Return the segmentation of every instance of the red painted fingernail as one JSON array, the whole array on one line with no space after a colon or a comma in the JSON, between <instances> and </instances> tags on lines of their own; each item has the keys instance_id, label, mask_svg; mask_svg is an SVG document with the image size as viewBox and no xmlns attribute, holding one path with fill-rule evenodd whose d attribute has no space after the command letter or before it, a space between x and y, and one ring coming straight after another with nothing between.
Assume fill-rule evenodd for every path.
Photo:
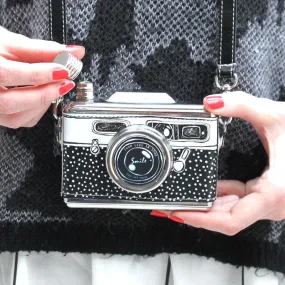
<instances>
[{"instance_id":1,"label":"red painted fingernail","mask_svg":"<svg viewBox=\"0 0 285 285\"><path fill-rule=\"evenodd\" d=\"M55 68L52 73L52 79L54 80L58 80L67 79L69 76L69 72L67 70L59 68Z\"/></svg>"},{"instance_id":2,"label":"red painted fingernail","mask_svg":"<svg viewBox=\"0 0 285 285\"><path fill-rule=\"evenodd\" d=\"M182 219L175 216L169 216L169 219L175 222L184 224L184 221Z\"/></svg>"},{"instance_id":3,"label":"red painted fingernail","mask_svg":"<svg viewBox=\"0 0 285 285\"><path fill-rule=\"evenodd\" d=\"M83 46L71 44L66 46L68 48L83 48Z\"/></svg>"},{"instance_id":4,"label":"red painted fingernail","mask_svg":"<svg viewBox=\"0 0 285 285\"><path fill-rule=\"evenodd\" d=\"M153 211L149 214L152 216L164 218L167 218L168 216L168 215L162 212L157 211Z\"/></svg>"},{"instance_id":5,"label":"red painted fingernail","mask_svg":"<svg viewBox=\"0 0 285 285\"><path fill-rule=\"evenodd\" d=\"M218 95L211 95L213 96L209 96L205 98L207 104L211 109L216 110L214 109L219 109L223 107L224 107L224 102L222 96Z\"/></svg>"},{"instance_id":6,"label":"red painted fingernail","mask_svg":"<svg viewBox=\"0 0 285 285\"><path fill-rule=\"evenodd\" d=\"M75 83L74 82L66 81L67 82L63 82L61 85L60 90L59 88L59 93L60 95L64 95L74 88L75 87Z\"/></svg>"}]
</instances>

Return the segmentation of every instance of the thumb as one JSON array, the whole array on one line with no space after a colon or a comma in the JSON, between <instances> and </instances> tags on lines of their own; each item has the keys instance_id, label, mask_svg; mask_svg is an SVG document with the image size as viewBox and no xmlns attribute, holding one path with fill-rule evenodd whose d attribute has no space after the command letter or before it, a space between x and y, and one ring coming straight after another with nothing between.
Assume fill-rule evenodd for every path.
<instances>
[{"instance_id":1,"label":"thumb","mask_svg":"<svg viewBox=\"0 0 285 285\"><path fill-rule=\"evenodd\" d=\"M204 101L204 105L206 109L210 112L219 116L240 118L251 123L255 127L263 126L261 127L269 126L275 123L276 125L276 120L281 113L281 109L284 108L282 103L263 98L258 98L241 91L234 91L234 92L212 95L205 97Z\"/></svg>"}]
</instances>

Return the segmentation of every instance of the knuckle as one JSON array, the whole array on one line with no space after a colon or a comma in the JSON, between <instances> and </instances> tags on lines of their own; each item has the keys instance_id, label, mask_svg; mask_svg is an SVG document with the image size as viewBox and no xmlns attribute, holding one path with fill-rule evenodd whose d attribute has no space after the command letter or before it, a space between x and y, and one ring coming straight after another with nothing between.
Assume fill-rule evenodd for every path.
<instances>
[{"instance_id":1,"label":"knuckle","mask_svg":"<svg viewBox=\"0 0 285 285\"><path fill-rule=\"evenodd\" d=\"M14 101L7 97L3 97L1 98L0 96L0 113L5 114L9 114L13 113L14 110L16 110L16 103Z\"/></svg>"},{"instance_id":2,"label":"knuckle","mask_svg":"<svg viewBox=\"0 0 285 285\"><path fill-rule=\"evenodd\" d=\"M268 107L268 104L272 104L274 102L272 100L267 98L262 97L257 99L263 104Z\"/></svg>"},{"instance_id":3,"label":"knuckle","mask_svg":"<svg viewBox=\"0 0 285 285\"><path fill-rule=\"evenodd\" d=\"M33 85L35 85L41 82L42 80L42 75L40 71L33 71L31 70L29 78L29 82Z\"/></svg>"},{"instance_id":4,"label":"knuckle","mask_svg":"<svg viewBox=\"0 0 285 285\"><path fill-rule=\"evenodd\" d=\"M243 96L246 97L251 96L249 94L244 91L236 91L237 95Z\"/></svg>"},{"instance_id":5,"label":"knuckle","mask_svg":"<svg viewBox=\"0 0 285 285\"><path fill-rule=\"evenodd\" d=\"M26 127L31 128L35 126L36 126L39 121L39 119L37 118L35 118L33 119L26 124L25 125Z\"/></svg>"},{"instance_id":6,"label":"knuckle","mask_svg":"<svg viewBox=\"0 0 285 285\"><path fill-rule=\"evenodd\" d=\"M271 109L275 111L273 112L271 112L273 116L275 116L277 122L284 126L285 114L285 102L281 102L273 101L272 103L272 107Z\"/></svg>"},{"instance_id":7,"label":"knuckle","mask_svg":"<svg viewBox=\"0 0 285 285\"><path fill-rule=\"evenodd\" d=\"M40 104L42 105L46 105L46 104L51 102L52 101L51 96L52 93L51 92L50 88L42 88L40 91Z\"/></svg>"},{"instance_id":8,"label":"knuckle","mask_svg":"<svg viewBox=\"0 0 285 285\"><path fill-rule=\"evenodd\" d=\"M244 91L236 91L236 97L237 95L240 100L241 98L241 101L248 100L248 99L254 97L248 93L247 93Z\"/></svg>"},{"instance_id":9,"label":"knuckle","mask_svg":"<svg viewBox=\"0 0 285 285\"><path fill-rule=\"evenodd\" d=\"M28 124L27 122L24 126L24 127L29 128L31 128L35 126L36 124L37 123L30 122Z\"/></svg>"},{"instance_id":10,"label":"knuckle","mask_svg":"<svg viewBox=\"0 0 285 285\"><path fill-rule=\"evenodd\" d=\"M267 192L273 193L276 195L277 193L277 199L281 199L285 197L285 182L283 176L284 178L284 170L280 168L277 170L268 172L266 176L265 175L263 179L260 179L260 188L263 185L264 191ZM265 184L266 186L265 188L264 186Z\"/></svg>"},{"instance_id":11,"label":"knuckle","mask_svg":"<svg viewBox=\"0 0 285 285\"><path fill-rule=\"evenodd\" d=\"M282 207L282 210L280 212L278 217L276 217L276 221L283 221L285 218L285 211Z\"/></svg>"},{"instance_id":12,"label":"knuckle","mask_svg":"<svg viewBox=\"0 0 285 285\"><path fill-rule=\"evenodd\" d=\"M45 60L44 52L43 50L39 48L40 49L34 50L35 57L39 59L39 62L44 62Z\"/></svg>"},{"instance_id":13,"label":"knuckle","mask_svg":"<svg viewBox=\"0 0 285 285\"><path fill-rule=\"evenodd\" d=\"M279 200L278 202L282 205L285 206L285 186L282 190L281 188Z\"/></svg>"},{"instance_id":14,"label":"knuckle","mask_svg":"<svg viewBox=\"0 0 285 285\"><path fill-rule=\"evenodd\" d=\"M283 212L282 214L279 214L281 215L273 218L272 217L272 221L280 222L284 220L285 218L285 216Z\"/></svg>"},{"instance_id":15,"label":"knuckle","mask_svg":"<svg viewBox=\"0 0 285 285\"><path fill-rule=\"evenodd\" d=\"M6 86L10 85L11 81L9 73L10 73L8 69L5 67L0 65L0 85Z\"/></svg>"},{"instance_id":16,"label":"knuckle","mask_svg":"<svg viewBox=\"0 0 285 285\"><path fill-rule=\"evenodd\" d=\"M229 236L233 236L239 233L242 229L242 228L239 224L233 223L228 226L227 227L225 231L225 234Z\"/></svg>"},{"instance_id":17,"label":"knuckle","mask_svg":"<svg viewBox=\"0 0 285 285\"><path fill-rule=\"evenodd\" d=\"M252 192L259 193L263 193L264 191L264 185L262 183L261 179L258 180L254 182L256 183L252 184L251 184L249 180L246 184L246 193Z\"/></svg>"},{"instance_id":18,"label":"knuckle","mask_svg":"<svg viewBox=\"0 0 285 285\"><path fill-rule=\"evenodd\" d=\"M12 115L7 115L6 117L5 126L12 129L17 129L21 127L21 123L17 115L18 114L10 114Z\"/></svg>"},{"instance_id":19,"label":"knuckle","mask_svg":"<svg viewBox=\"0 0 285 285\"><path fill-rule=\"evenodd\" d=\"M265 98L257 98L258 102L256 103L258 103L257 107L260 114L264 114L264 126L262 126L264 130L265 128L265 131L267 127L277 123L280 119L280 112L278 112L278 106L276 106L276 102L271 99Z\"/></svg>"}]
</instances>

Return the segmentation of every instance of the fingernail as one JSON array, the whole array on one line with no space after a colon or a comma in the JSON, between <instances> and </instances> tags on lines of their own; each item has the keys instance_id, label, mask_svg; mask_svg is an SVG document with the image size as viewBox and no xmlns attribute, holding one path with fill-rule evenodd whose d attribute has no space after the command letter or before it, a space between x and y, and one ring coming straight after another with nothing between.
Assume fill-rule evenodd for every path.
<instances>
[{"instance_id":1,"label":"fingernail","mask_svg":"<svg viewBox=\"0 0 285 285\"><path fill-rule=\"evenodd\" d=\"M76 49L83 48L85 48L83 46L71 44L66 46L68 48Z\"/></svg>"},{"instance_id":2,"label":"fingernail","mask_svg":"<svg viewBox=\"0 0 285 285\"><path fill-rule=\"evenodd\" d=\"M223 107L224 107L224 102L222 96L218 95L212 95L207 97L206 96L205 100L207 104L211 109L216 110L214 109L219 109Z\"/></svg>"},{"instance_id":3,"label":"fingernail","mask_svg":"<svg viewBox=\"0 0 285 285\"><path fill-rule=\"evenodd\" d=\"M60 95L64 95L74 88L75 87L75 83L74 82L66 81L62 83L60 89L59 88L59 93Z\"/></svg>"},{"instance_id":4,"label":"fingernail","mask_svg":"<svg viewBox=\"0 0 285 285\"><path fill-rule=\"evenodd\" d=\"M175 222L184 224L184 221L182 219L175 216L169 216L169 219Z\"/></svg>"},{"instance_id":5,"label":"fingernail","mask_svg":"<svg viewBox=\"0 0 285 285\"><path fill-rule=\"evenodd\" d=\"M67 70L59 68L55 68L52 73L52 79L54 80L58 80L67 79L69 76L69 72Z\"/></svg>"},{"instance_id":6,"label":"fingernail","mask_svg":"<svg viewBox=\"0 0 285 285\"><path fill-rule=\"evenodd\" d=\"M153 211L149 214L152 216L164 218L167 218L168 216L168 215L162 212L157 211Z\"/></svg>"}]
</instances>

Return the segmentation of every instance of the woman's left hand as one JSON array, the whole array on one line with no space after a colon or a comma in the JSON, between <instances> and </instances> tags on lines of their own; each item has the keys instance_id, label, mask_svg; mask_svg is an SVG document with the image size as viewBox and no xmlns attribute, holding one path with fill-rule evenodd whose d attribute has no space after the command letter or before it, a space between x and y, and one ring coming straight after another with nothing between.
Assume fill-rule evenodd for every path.
<instances>
[{"instance_id":1,"label":"woman's left hand","mask_svg":"<svg viewBox=\"0 0 285 285\"><path fill-rule=\"evenodd\" d=\"M269 160L269 164L262 176L244 183L237 181L218 181L217 192L218 198L208 212L191 211L183 211L163 212L153 211L150 215L169 218L174 221L187 224L196 227L222 233L228 235L234 235L251 225L259 220L270 220L279 221L285 219L285 102L277 102L267 99L261 99L239 91L234 92L209 96L204 99L204 104L206 109L214 114L229 117L237 117L247 121L252 125L257 132L267 153Z\"/></svg>"}]
</instances>

